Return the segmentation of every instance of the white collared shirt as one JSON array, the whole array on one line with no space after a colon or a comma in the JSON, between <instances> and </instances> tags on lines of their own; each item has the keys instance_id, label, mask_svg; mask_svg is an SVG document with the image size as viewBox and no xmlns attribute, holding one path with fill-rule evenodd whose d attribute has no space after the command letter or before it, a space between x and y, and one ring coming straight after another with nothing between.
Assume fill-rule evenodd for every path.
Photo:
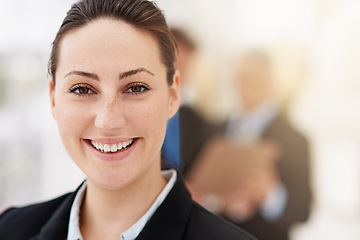
<instances>
[{"instance_id":1,"label":"white collared shirt","mask_svg":"<svg viewBox=\"0 0 360 240\"><path fill-rule=\"evenodd\" d=\"M134 240L140 233L146 224L150 219L155 212L165 199L174 185L176 181L177 177L177 172L172 169L170 170L162 171L162 176L167 180L167 184L152 205L144 215L133 225L129 229L122 233L119 239L122 240ZM79 223L80 210L84 197L87 184L85 181L79 190L76 195L71 209L70 216L67 240L83 240L80 230Z\"/></svg>"},{"instance_id":2,"label":"white collared shirt","mask_svg":"<svg viewBox=\"0 0 360 240\"><path fill-rule=\"evenodd\" d=\"M266 128L274 119L279 113L279 109L276 103L270 100L263 103L255 109L251 111L243 112L236 112L231 115L226 131L227 136L228 136L236 141L241 144L251 144L257 141L261 136Z\"/></svg>"}]
</instances>

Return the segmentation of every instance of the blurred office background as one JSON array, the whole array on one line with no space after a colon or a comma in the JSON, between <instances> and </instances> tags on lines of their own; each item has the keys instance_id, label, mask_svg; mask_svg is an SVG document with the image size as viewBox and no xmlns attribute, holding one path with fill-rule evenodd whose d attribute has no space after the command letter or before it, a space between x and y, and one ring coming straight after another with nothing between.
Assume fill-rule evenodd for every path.
<instances>
[{"instance_id":1,"label":"blurred office background","mask_svg":"<svg viewBox=\"0 0 360 240\"><path fill-rule=\"evenodd\" d=\"M231 87L234 67L231 62L249 47L260 47L269 49L275 66L277 98L283 102L290 119L310 140L312 151L312 183L314 198L311 216L307 223L294 227L291 237L296 240L329 239L360 239L360 131L360 13L360 2L356 0L235 0L214 1L210 0L157 0L159 7L163 9L170 25L186 29L199 42L199 60L194 72L194 85L197 93L193 104L206 116L218 120L232 109ZM42 0L24 1L0 0L0 211L11 205L20 205L48 199L74 189L85 177L72 162L63 149L56 125L51 115L48 97L47 78L47 63L52 40L73 0Z\"/></svg>"}]
</instances>

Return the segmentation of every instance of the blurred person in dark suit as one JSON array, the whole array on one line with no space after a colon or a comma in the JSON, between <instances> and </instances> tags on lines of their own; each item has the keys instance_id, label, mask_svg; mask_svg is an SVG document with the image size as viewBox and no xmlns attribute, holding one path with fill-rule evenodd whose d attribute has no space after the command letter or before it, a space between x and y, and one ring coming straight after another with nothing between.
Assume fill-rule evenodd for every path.
<instances>
[{"instance_id":1,"label":"blurred person in dark suit","mask_svg":"<svg viewBox=\"0 0 360 240\"><path fill-rule=\"evenodd\" d=\"M289 230L294 223L306 221L309 215L311 196L309 175L309 151L307 139L295 129L281 112L280 107L273 99L272 94L271 64L267 55L262 50L253 50L246 53L237 66L236 87L240 103L238 110L233 112L227 123L220 127L223 137L215 138L207 143L199 157L201 162L195 164L185 176L189 187L195 200L211 210L220 214L242 227L260 239L267 240L285 240L289 238ZM213 185L224 180L230 174L231 168L227 168L227 173L211 181L211 177L216 175L216 170L221 171L227 158L235 158L241 165L231 183L226 182L215 195L207 190L206 183L200 183L207 173L200 172L205 168L214 170L208 177ZM259 156L259 143L270 140L278 146L278 153L270 152L265 156ZM236 183L235 187L226 192L222 191L232 184ZM219 162L217 166L212 163Z\"/></svg>"},{"instance_id":2,"label":"blurred person in dark suit","mask_svg":"<svg viewBox=\"0 0 360 240\"><path fill-rule=\"evenodd\" d=\"M196 111L192 105L196 96L196 91L193 86L191 76L192 65L193 65L195 56L198 50L197 44L189 35L186 31L180 28L174 27L170 29L176 41L178 49L176 57L175 68L180 72L181 98L181 105L176 115L172 118L168 120L166 136L162 150L162 154L169 167L175 167L182 170L185 175L190 166L194 163L206 141L216 133L218 129L216 125L209 121Z\"/></svg>"}]
</instances>

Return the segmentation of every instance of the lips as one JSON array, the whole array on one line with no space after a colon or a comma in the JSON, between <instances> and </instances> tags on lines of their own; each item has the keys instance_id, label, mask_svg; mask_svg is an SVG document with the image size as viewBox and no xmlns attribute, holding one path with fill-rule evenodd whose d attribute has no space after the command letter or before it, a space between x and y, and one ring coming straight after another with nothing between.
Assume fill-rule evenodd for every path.
<instances>
[{"instance_id":1,"label":"lips","mask_svg":"<svg viewBox=\"0 0 360 240\"><path fill-rule=\"evenodd\" d=\"M119 138L115 139L111 138L96 138L92 139L84 139L84 142L92 153L99 159L103 160L107 162L112 162L126 159L133 151L135 149L138 142L139 138Z\"/></svg>"},{"instance_id":2,"label":"lips","mask_svg":"<svg viewBox=\"0 0 360 240\"><path fill-rule=\"evenodd\" d=\"M91 140L90 142L93 147L99 151L107 153L115 153L119 151L122 151L128 148L133 144L134 140L135 139L129 139L129 140L117 143L110 144L98 142L98 141Z\"/></svg>"}]
</instances>

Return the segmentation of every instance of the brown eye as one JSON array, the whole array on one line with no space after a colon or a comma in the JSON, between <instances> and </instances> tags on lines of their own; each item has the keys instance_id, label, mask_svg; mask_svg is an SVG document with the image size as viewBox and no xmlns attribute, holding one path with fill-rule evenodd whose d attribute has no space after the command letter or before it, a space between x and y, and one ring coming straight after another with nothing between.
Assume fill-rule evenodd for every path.
<instances>
[{"instance_id":1,"label":"brown eye","mask_svg":"<svg viewBox=\"0 0 360 240\"><path fill-rule=\"evenodd\" d=\"M90 95L95 93L95 91L89 86L77 85L73 87L68 91L71 93L81 96L85 96Z\"/></svg>"},{"instance_id":2,"label":"brown eye","mask_svg":"<svg viewBox=\"0 0 360 240\"><path fill-rule=\"evenodd\" d=\"M134 84L128 87L126 91L125 91L126 93L135 94L141 94L146 92L150 89L145 85L140 83L135 83L137 84Z\"/></svg>"},{"instance_id":3,"label":"brown eye","mask_svg":"<svg viewBox=\"0 0 360 240\"><path fill-rule=\"evenodd\" d=\"M141 86L137 85L135 86L133 86L130 88L132 92L137 92L135 93L140 92L141 92L142 88Z\"/></svg>"},{"instance_id":4,"label":"brown eye","mask_svg":"<svg viewBox=\"0 0 360 240\"><path fill-rule=\"evenodd\" d=\"M79 93L82 94L86 94L91 90L89 88L85 87L79 87L78 90Z\"/></svg>"}]
</instances>

